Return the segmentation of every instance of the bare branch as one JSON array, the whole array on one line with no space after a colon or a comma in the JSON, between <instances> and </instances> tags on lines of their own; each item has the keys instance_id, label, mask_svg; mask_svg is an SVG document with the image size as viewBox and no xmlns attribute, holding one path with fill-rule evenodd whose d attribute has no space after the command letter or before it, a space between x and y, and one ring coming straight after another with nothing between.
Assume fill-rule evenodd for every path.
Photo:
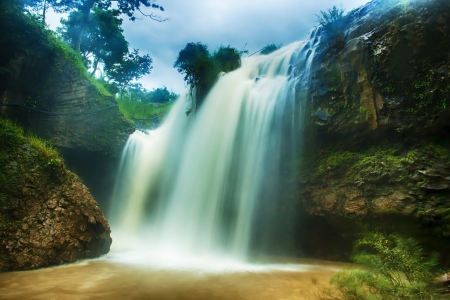
<instances>
[{"instance_id":1,"label":"bare branch","mask_svg":"<svg viewBox=\"0 0 450 300\"><path fill-rule=\"evenodd\" d=\"M143 16L148 17L153 20L159 22L163 22L168 21L171 19L169 18L163 18L160 16L152 14L146 14L139 8L136 9L143 15Z\"/></svg>"}]
</instances>

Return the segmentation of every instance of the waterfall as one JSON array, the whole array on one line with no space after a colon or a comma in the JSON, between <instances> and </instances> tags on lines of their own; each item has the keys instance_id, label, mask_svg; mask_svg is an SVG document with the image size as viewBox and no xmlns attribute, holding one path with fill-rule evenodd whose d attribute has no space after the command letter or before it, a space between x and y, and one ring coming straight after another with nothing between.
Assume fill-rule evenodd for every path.
<instances>
[{"instance_id":1,"label":"waterfall","mask_svg":"<svg viewBox=\"0 0 450 300\"><path fill-rule=\"evenodd\" d=\"M128 237L136 237L149 243L150 251L178 257L230 257L241 260L248 259L255 233L263 240L261 229L267 227L264 211L268 211L267 207L276 203L284 170L293 168L298 150L298 128L301 124L301 103L306 94L301 91L309 83L311 65L318 39L316 30L311 32L308 40L291 44L269 55L243 58L241 68L220 77L195 115L186 116L190 101L188 95L177 100L164 122L158 129L145 132L137 131L131 135L124 150L111 213L112 230Z\"/></svg>"}]
</instances>

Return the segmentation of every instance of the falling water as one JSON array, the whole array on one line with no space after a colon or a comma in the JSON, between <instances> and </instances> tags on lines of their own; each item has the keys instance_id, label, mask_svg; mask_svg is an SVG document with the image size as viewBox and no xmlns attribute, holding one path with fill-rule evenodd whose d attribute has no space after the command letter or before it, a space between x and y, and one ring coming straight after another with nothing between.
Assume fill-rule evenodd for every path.
<instances>
[{"instance_id":1,"label":"falling water","mask_svg":"<svg viewBox=\"0 0 450 300\"><path fill-rule=\"evenodd\" d=\"M287 165L292 165L296 156L297 131L300 123L302 97L307 97L301 90L310 81L310 68L318 38L314 30L308 40L291 44L269 55L244 58L240 68L220 77L195 115L185 116L189 106L189 96L181 97L174 106L164 122L158 129L146 132L137 131L131 135L124 151L121 169L116 189L111 221L114 232L120 232L129 238L136 237L149 243L150 251L174 257L227 257L243 260L247 260L256 228L267 220L262 214L261 203L276 202L279 190L281 174Z\"/></svg>"}]
</instances>

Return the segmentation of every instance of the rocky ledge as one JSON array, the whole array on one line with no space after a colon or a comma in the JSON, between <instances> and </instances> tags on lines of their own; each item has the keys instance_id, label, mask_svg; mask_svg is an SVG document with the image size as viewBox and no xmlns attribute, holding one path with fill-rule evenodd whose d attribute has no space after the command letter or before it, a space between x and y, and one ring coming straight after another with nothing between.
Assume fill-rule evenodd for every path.
<instances>
[{"instance_id":1,"label":"rocky ledge","mask_svg":"<svg viewBox=\"0 0 450 300\"><path fill-rule=\"evenodd\" d=\"M305 231L301 239L310 241L303 249L308 255L329 259L349 259L353 242L369 231L397 232L416 238L426 250L440 252L442 265L450 265L449 247L450 243L450 146L448 140L450 108L450 42L450 2L445 0L418 1L375 0L351 12L339 23L327 31L322 29L320 44L312 65L312 80L307 92L311 99L305 105L308 112L306 117L303 155L298 168L296 202L313 232Z\"/></svg>"},{"instance_id":2,"label":"rocky ledge","mask_svg":"<svg viewBox=\"0 0 450 300\"><path fill-rule=\"evenodd\" d=\"M8 121L0 120L0 137L2 141L0 150L0 271L25 270L71 262L81 259L97 257L108 252L112 241L108 223L89 191L75 174L66 169L64 163L55 150L51 148L44 142L34 137L26 137L20 128L13 125Z\"/></svg>"}]
</instances>

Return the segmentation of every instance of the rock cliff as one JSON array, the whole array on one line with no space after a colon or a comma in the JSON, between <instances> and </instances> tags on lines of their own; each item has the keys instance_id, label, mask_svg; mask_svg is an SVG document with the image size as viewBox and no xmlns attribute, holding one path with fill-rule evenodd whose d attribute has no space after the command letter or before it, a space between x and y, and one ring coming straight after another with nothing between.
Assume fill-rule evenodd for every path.
<instances>
[{"instance_id":1,"label":"rock cliff","mask_svg":"<svg viewBox=\"0 0 450 300\"><path fill-rule=\"evenodd\" d=\"M133 125L126 121L120 112L114 97L101 87L97 86L70 61L62 56L55 57L51 63L39 60L39 56L27 55L17 55L9 64L10 73L0 92L0 104L19 104L38 109L37 111L18 106L1 106L0 114L14 119L40 137L50 141L54 145L67 148L78 148L110 154L119 154L128 136L134 130Z\"/></svg>"},{"instance_id":2,"label":"rock cliff","mask_svg":"<svg viewBox=\"0 0 450 300\"><path fill-rule=\"evenodd\" d=\"M107 253L111 244L110 229L106 219L93 198L77 176L65 168L64 163L55 150L38 138L25 136L21 128L13 125L8 121L0 120L0 137L2 141L0 150L0 271L21 270L31 269L64 263L72 262L78 259L95 257Z\"/></svg>"},{"instance_id":3,"label":"rock cliff","mask_svg":"<svg viewBox=\"0 0 450 300\"><path fill-rule=\"evenodd\" d=\"M16 119L24 127L57 146L68 148L80 148L110 154L119 154L128 136L134 129L132 125L126 121L120 112L114 97L97 80L90 77L83 64L81 56L57 38L54 33L44 28L41 22L23 13L20 7L10 1L0 2L0 47L2 51L0 57L0 116Z\"/></svg>"},{"instance_id":4,"label":"rock cliff","mask_svg":"<svg viewBox=\"0 0 450 300\"><path fill-rule=\"evenodd\" d=\"M346 27L331 33L323 30L317 56L313 63L313 77L308 93L311 99L306 106L308 114L305 126L305 148L298 169L298 199L312 221L334 233L333 241L327 236L309 235L316 247L346 247L345 254L349 258L352 241L368 230L396 231L417 237L427 249L440 251L443 263L450 264L450 256L446 250L450 245L450 145L446 139L450 125L450 72L450 2L442 0L417 1L374 0L365 6L350 13L345 18ZM332 258L332 250L320 250L325 258ZM310 248L307 252L313 253L316 249Z\"/></svg>"}]
</instances>

